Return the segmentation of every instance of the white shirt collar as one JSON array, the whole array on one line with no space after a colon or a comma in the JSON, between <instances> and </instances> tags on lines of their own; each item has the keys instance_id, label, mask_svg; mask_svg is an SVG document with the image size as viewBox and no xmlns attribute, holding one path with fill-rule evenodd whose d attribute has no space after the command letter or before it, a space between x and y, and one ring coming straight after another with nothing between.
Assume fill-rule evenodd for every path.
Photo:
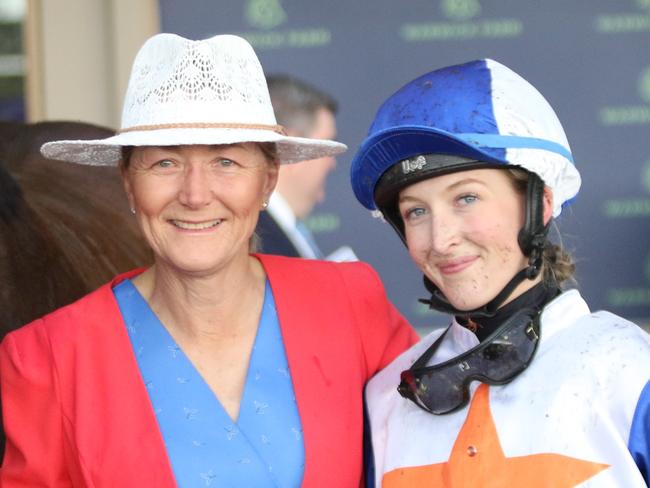
<instances>
[{"instance_id":1,"label":"white shirt collar","mask_svg":"<svg viewBox=\"0 0 650 488\"><path fill-rule=\"evenodd\" d=\"M542 312L541 319L541 335L543 339L547 339L558 331L564 329L577 321L580 317L590 314L590 310L587 304L577 289L571 289L563 292L546 305Z\"/></svg>"},{"instance_id":2,"label":"white shirt collar","mask_svg":"<svg viewBox=\"0 0 650 488\"><path fill-rule=\"evenodd\" d=\"M286 231L287 228L294 228L296 223L296 216L286 200L277 191L272 193L269 200L269 204L266 210L267 210L278 224Z\"/></svg>"},{"instance_id":3,"label":"white shirt collar","mask_svg":"<svg viewBox=\"0 0 650 488\"><path fill-rule=\"evenodd\" d=\"M306 258L313 259L317 258L316 252L302 234L296 228L297 217L285 199L277 192L273 192L269 200L269 204L266 210L284 232L287 237L296 248L301 257Z\"/></svg>"}]
</instances>

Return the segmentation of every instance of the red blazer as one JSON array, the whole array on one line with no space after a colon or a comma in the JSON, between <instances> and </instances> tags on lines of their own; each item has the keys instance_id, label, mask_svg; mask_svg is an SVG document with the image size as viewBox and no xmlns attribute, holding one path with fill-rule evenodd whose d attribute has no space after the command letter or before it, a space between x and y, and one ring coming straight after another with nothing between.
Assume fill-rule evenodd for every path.
<instances>
[{"instance_id":1,"label":"red blazer","mask_svg":"<svg viewBox=\"0 0 650 488\"><path fill-rule=\"evenodd\" d=\"M111 287L136 271L119 277L75 303L58 310L6 336L0 347L0 374L3 415L7 441L0 477L1 488L26 487L174 487L175 483L162 439ZM342 264L260 255L274 294L304 433L306 460L303 487L359 487L362 477L362 391L367 379L416 341L418 336L387 300L379 279L368 265L357 263Z\"/></svg>"}]
</instances>

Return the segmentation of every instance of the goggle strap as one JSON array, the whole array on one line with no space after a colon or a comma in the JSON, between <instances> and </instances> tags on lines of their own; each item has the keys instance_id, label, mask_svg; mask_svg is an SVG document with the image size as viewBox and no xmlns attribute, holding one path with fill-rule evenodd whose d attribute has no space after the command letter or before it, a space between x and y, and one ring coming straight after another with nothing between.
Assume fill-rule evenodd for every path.
<instances>
[{"instance_id":1,"label":"goggle strap","mask_svg":"<svg viewBox=\"0 0 650 488\"><path fill-rule=\"evenodd\" d=\"M436 340L423 354L411 367L410 369L413 370L425 367L430 359L435 353L449 331L453 325L449 325L446 329Z\"/></svg>"},{"instance_id":2,"label":"goggle strap","mask_svg":"<svg viewBox=\"0 0 650 488\"><path fill-rule=\"evenodd\" d=\"M508 283L495 298L483 306L473 310L463 311L457 309L451 305L437 287L424 275L423 279L425 286L432 294L431 299L419 299L419 302L429 305L430 308L445 313L462 316L474 316L493 317L497 310L519 284L529 277L530 271L530 265L517 273Z\"/></svg>"}]
</instances>

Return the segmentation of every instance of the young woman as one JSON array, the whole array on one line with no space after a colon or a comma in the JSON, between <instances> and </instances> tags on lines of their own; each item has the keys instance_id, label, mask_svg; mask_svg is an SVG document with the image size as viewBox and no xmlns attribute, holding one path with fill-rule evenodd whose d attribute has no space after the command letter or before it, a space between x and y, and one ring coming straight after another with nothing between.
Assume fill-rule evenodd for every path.
<instances>
[{"instance_id":1,"label":"young woman","mask_svg":"<svg viewBox=\"0 0 650 488\"><path fill-rule=\"evenodd\" d=\"M403 239L412 258L424 274L432 308L455 315L450 327L433 332L398 358L369 383L366 394L374 459L369 461L370 486L394 487L615 486L646 486L648 475L650 420L650 338L634 324L607 312L591 312L577 290L562 288L575 268L567 252L547 240L549 224L578 192L580 181L562 126L545 98L522 77L493 60L481 60L430 72L404 86L382 105L352 165L352 184L358 200L369 209L378 209Z\"/></svg>"}]
</instances>

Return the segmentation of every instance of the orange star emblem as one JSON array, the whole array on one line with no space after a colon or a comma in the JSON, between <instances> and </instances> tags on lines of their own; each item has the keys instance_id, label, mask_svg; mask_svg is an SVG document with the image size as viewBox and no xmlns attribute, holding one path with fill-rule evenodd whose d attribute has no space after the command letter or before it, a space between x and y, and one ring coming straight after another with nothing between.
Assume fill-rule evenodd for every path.
<instances>
[{"instance_id":1,"label":"orange star emblem","mask_svg":"<svg viewBox=\"0 0 650 488\"><path fill-rule=\"evenodd\" d=\"M422 486L466 487L498 488L516 486L525 486L531 488L552 486L555 488L572 487L590 478L609 466L556 454L544 453L515 457L505 457L498 436L489 405L489 387L483 383L478 388L473 398L467 418L456 440L448 461L444 463L422 466L399 468L384 474L382 488L410 488Z\"/></svg>"}]
</instances>

